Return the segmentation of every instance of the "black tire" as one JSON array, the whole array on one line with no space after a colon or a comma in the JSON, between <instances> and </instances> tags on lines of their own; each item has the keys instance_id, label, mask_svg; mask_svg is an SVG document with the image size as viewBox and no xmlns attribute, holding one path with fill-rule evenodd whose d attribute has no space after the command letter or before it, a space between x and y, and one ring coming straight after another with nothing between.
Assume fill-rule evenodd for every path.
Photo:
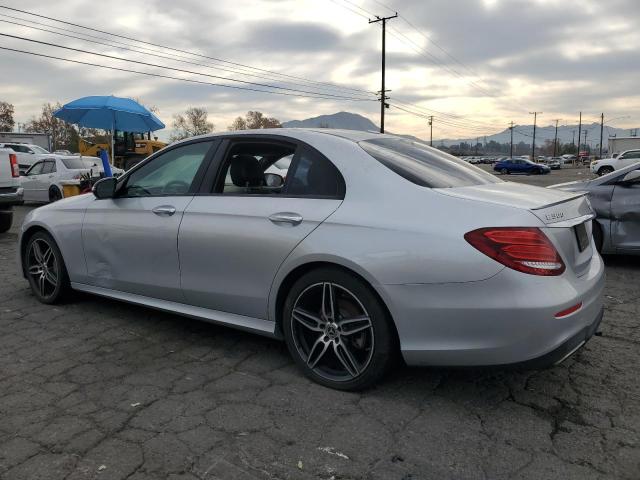
<instances>
[{"instance_id":1,"label":"black tire","mask_svg":"<svg viewBox=\"0 0 640 480\"><path fill-rule=\"evenodd\" d=\"M314 270L306 274L296 281L289 293L284 304L282 325L287 346L295 362L310 379L322 385L339 390L356 391L371 387L383 377L395 360L397 352L396 338L387 312L369 286L355 276L340 269L327 267ZM330 309L339 313L329 320L324 317L323 308L324 298L334 298L326 305L334 305ZM296 312L311 312L312 317L302 317L297 313L294 321L294 307ZM355 331L348 333L349 327Z\"/></svg>"},{"instance_id":2,"label":"black tire","mask_svg":"<svg viewBox=\"0 0 640 480\"><path fill-rule=\"evenodd\" d=\"M23 267L33 293L40 302L47 304L53 304L58 303L66 297L70 290L70 284L69 279L62 255L56 243L50 235L43 231L39 231L29 238L22 257ZM39 249L40 255L35 251ZM42 267L46 264L47 268Z\"/></svg>"},{"instance_id":3,"label":"black tire","mask_svg":"<svg viewBox=\"0 0 640 480\"><path fill-rule=\"evenodd\" d=\"M49 202L52 203L62 199L63 197L62 193L58 187L56 186L51 186L49 189Z\"/></svg>"},{"instance_id":4,"label":"black tire","mask_svg":"<svg viewBox=\"0 0 640 480\"><path fill-rule=\"evenodd\" d=\"M502 168L500 171L501 174L504 175L508 174L510 173L508 169L506 168Z\"/></svg>"},{"instance_id":5,"label":"black tire","mask_svg":"<svg viewBox=\"0 0 640 480\"><path fill-rule=\"evenodd\" d=\"M603 233L602 228L599 223L598 223L594 220L592 224L593 226L593 235L594 241L596 248L599 253L602 253L603 241Z\"/></svg>"},{"instance_id":6,"label":"black tire","mask_svg":"<svg viewBox=\"0 0 640 480\"><path fill-rule=\"evenodd\" d=\"M13 211L0 210L0 233L5 233L11 228L13 220Z\"/></svg>"},{"instance_id":7,"label":"black tire","mask_svg":"<svg viewBox=\"0 0 640 480\"><path fill-rule=\"evenodd\" d=\"M600 176L602 176L613 172L614 171L613 167L607 166L600 168L597 173Z\"/></svg>"}]
</instances>

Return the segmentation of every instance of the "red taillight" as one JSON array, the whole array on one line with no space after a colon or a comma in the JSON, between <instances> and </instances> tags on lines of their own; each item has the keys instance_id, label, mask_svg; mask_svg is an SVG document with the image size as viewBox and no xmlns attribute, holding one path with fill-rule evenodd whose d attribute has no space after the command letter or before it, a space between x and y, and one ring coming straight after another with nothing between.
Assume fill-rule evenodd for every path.
<instances>
[{"instance_id":1,"label":"red taillight","mask_svg":"<svg viewBox=\"0 0 640 480\"><path fill-rule=\"evenodd\" d=\"M469 243L484 254L508 267L521 272L535 275L550 276L556 276L562 274L566 268L558 252L548 238L538 227L495 227L493 228L482 228L467 233L463 236Z\"/></svg>"},{"instance_id":2,"label":"red taillight","mask_svg":"<svg viewBox=\"0 0 640 480\"><path fill-rule=\"evenodd\" d=\"M555 318L563 318L572 314L579 310L582 306L582 302L579 302L579 303L571 307L561 311L555 314Z\"/></svg>"},{"instance_id":3,"label":"red taillight","mask_svg":"<svg viewBox=\"0 0 640 480\"><path fill-rule=\"evenodd\" d=\"M16 178L20 176L19 165L18 163L16 154L9 154L9 156L11 168L12 178Z\"/></svg>"}]
</instances>

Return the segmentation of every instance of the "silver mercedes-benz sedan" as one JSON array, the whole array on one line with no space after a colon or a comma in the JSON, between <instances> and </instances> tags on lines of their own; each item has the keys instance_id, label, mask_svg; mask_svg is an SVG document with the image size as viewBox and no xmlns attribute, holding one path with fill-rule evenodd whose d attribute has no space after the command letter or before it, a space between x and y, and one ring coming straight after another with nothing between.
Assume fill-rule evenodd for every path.
<instances>
[{"instance_id":1,"label":"silver mercedes-benz sedan","mask_svg":"<svg viewBox=\"0 0 640 480\"><path fill-rule=\"evenodd\" d=\"M538 367L559 363L583 345L598 328L603 310L604 269L592 238L592 210L583 195L505 182L478 168L418 141L372 133L318 129L276 129L215 134L194 138L166 147L117 179L102 179L91 194L66 199L30 212L22 226L20 240L21 266L35 296L44 303L55 303L71 290L79 290L284 339L296 363L315 381L331 387L348 390L365 388L378 381L400 355L410 365L474 366L515 364ZM266 172L276 161L291 157L287 171Z\"/></svg>"}]
</instances>

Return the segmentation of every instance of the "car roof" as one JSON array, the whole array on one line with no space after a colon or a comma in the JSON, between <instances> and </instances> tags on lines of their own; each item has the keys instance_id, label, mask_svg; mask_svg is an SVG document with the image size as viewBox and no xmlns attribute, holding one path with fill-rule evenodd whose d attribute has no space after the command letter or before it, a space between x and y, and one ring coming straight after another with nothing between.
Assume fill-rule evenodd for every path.
<instances>
[{"instance_id":1,"label":"car roof","mask_svg":"<svg viewBox=\"0 0 640 480\"><path fill-rule=\"evenodd\" d=\"M209 138L250 135L273 135L290 137L295 139L302 140L310 136L327 137L325 136L337 137L355 142L376 138L388 137L389 138L404 138L398 135L382 134L375 132L340 129L310 128L273 128L269 129L264 129L242 130L216 132L189 138L176 143L186 142L195 138Z\"/></svg>"}]
</instances>

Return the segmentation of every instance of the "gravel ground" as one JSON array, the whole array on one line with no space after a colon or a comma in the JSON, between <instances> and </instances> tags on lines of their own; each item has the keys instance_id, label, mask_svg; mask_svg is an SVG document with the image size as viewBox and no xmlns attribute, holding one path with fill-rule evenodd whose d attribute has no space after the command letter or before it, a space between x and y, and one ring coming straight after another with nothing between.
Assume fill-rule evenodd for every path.
<instances>
[{"instance_id":1,"label":"gravel ground","mask_svg":"<svg viewBox=\"0 0 640 480\"><path fill-rule=\"evenodd\" d=\"M283 345L276 341L143 308L83 295L62 306L43 306L36 301L15 266L16 228L0 238L0 479L219 479L538 479L640 479L640 345L639 312L640 257L607 257L606 310L601 337L596 337L564 364L544 371L462 370L397 368L378 388L359 394L337 392L310 383L294 367ZM587 170L568 169L542 176L509 176L509 180L545 185L588 176ZM18 208L17 226L30 207Z\"/></svg>"}]
</instances>

